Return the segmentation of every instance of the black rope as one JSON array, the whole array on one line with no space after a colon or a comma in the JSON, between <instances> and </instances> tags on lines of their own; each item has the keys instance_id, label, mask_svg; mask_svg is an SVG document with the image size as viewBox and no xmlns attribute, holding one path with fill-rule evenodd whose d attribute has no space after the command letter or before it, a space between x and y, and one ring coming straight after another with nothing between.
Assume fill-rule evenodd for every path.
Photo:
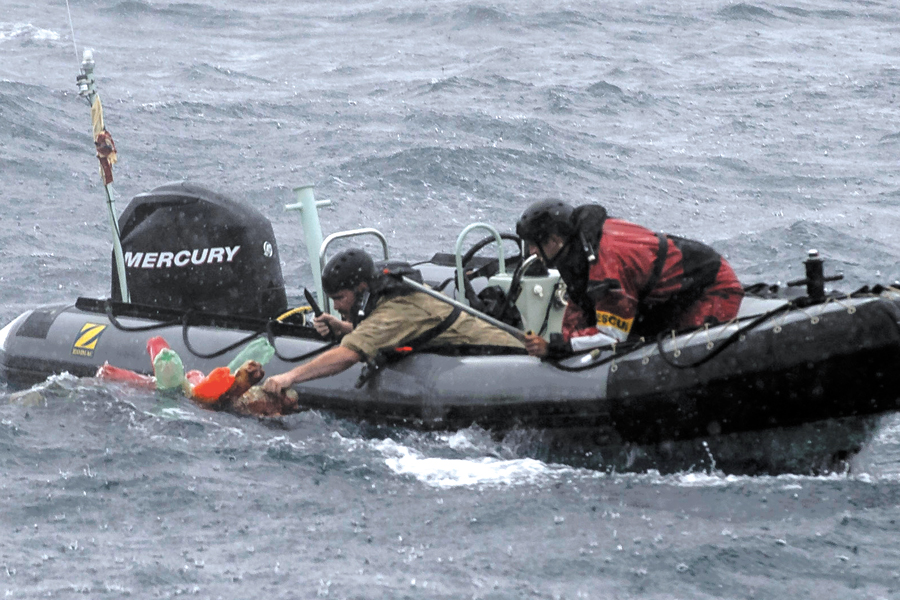
<instances>
[{"instance_id":1,"label":"black rope","mask_svg":"<svg viewBox=\"0 0 900 600\"><path fill-rule=\"evenodd\" d=\"M548 360L551 365L565 372L578 372L595 368L605 364L619 357L619 354L612 355L595 361L585 365L571 366L564 365L561 361L573 358L570 356L560 359ZM626 346L626 352L630 352L643 344L643 342L634 342L623 344L612 344L595 348L589 352L613 350L624 345Z\"/></svg>"},{"instance_id":2,"label":"black rope","mask_svg":"<svg viewBox=\"0 0 900 600\"><path fill-rule=\"evenodd\" d=\"M306 353L293 357L286 357L279 352L276 346L276 341L273 329L273 324L277 324L277 321L269 321L266 326L266 336L268 341L274 350L274 355L281 360L287 362L299 362L315 356L338 345L339 341L335 340L331 341L321 347Z\"/></svg>"},{"instance_id":3,"label":"black rope","mask_svg":"<svg viewBox=\"0 0 900 600\"><path fill-rule=\"evenodd\" d=\"M551 293L551 297L548 303L542 323L541 327L537 335L543 335L547 331L549 324L549 320L551 311L553 307L554 299L562 283L561 281L557 281L554 285L553 290Z\"/></svg>"},{"instance_id":4,"label":"black rope","mask_svg":"<svg viewBox=\"0 0 900 600\"><path fill-rule=\"evenodd\" d=\"M120 323L114 315L111 302L107 301L105 304L105 310L107 317L112 325L121 331L130 332L142 332L174 326L181 322L181 319L175 319L165 322L160 322L149 325L134 327L129 327Z\"/></svg>"},{"instance_id":5,"label":"black rope","mask_svg":"<svg viewBox=\"0 0 900 600\"><path fill-rule=\"evenodd\" d=\"M180 317L169 321L159 322L148 325L133 327L123 325L115 316L111 302L107 301L104 305L107 318L114 327L125 332L146 332L182 324L182 336L186 349L198 358L207 359L216 358L241 346L264 334L275 351L274 355L285 362L299 362L315 356L335 346L338 342L331 342L319 348L295 357L286 357L279 352L275 345L275 335L273 331L273 326L283 324L276 320L269 319L266 323L264 330L255 331L222 349L211 353L203 353L196 350L191 343L188 336L188 331L190 324L191 311L186 312Z\"/></svg>"},{"instance_id":6,"label":"black rope","mask_svg":"<svg viewBox=\"0 0 900 600\"><path fill-rule=\"evenodd\" d=\"M455 275L453 276L448 278L439 284L434 288L436 291L443 292L444 288L451 282L455 280Z\"/></svg>"},{"instance_id":7,"label":"black rope","mask_svg":"<svg viewBox=\"0 0 900 600\"><path fill-rule=\"evenodd\" d=\"M274 355L285 362L298 362L310 358L335 346L338 342L332 342L310 352L294 357L285 357L277 349L275 345L275 337L272 331L272 325L280 323L275 320L267 321L265 331L255 331L227 346L211 353L203 353L194 348L189 339L188 332L190 325L190 313L185 313L180 320L136 328L126 328L116 321L111 312L108 312L108 316L115 326L125 331L137 332L172 326L182 322L182 336L185 347L190 353L199 358L210 359L219 357L251 341L264 333L275 351Z\"/></svg>"},{"instance_id":8,"label":"black rope","mask_svg":"<svg viewBox=\"0 0 900 600\"><path fill-rule=\"evenodd\" d=\"M181 318L137 327L129 327L122 324L115 316L110 302L105 303L106 314L111 324L119 330L127 332L143 332L175 326L182 323L182 335L185 346L192 354L200 358L207 359L218 357L248 342L259 336L263 332L254 332L232 344L216 352L207 354L199 352L192 346L188 337L188 329L190 325L190 311L183 314Z\"/></svg>"},{"instance_id":9,"label":"black rope","mask_svg":"<svg viewBox=\"0 0 900 600\"><path fill-rule=\"evenodd\" d=\"M186 313L183 323L183 338L186 348L194 355L204 359L215 358L237 348L242 345L251 341L261 335L265 334L267 339L274 351L274 355L285 362L299 362L315 356L337 345L338 342L334 341L330 342L319 348L295 357L286 357L279 352L275 344L275 336L272 330L274 325L280 323L274 319L267 321L265 331L254 332L226 347L218 351L208 354L199 353L191 346L187 336L188 322L188 316Z\"/></svg>"},{"instance_id":10,"label":"black rope","mask_svg":"<svg viewBox=\"0 0 900 600\"><path fill-rule=\"evenodd\" d=\"M714 358L728 347L738 341L743 334L779 313L786 311L795 307L792 301L765 313L755 319L745 326L741 327L705 356L693 362L684 364L675 361L666 355L662 345L663 341L667 337L665 333L660 333L657 338L656 344L661 357L672 367L680 369L693 368L702 365Z\"/></svg>"},{"instance_id":11,"label":"black rope","mask_svg":"<svg viewBox=\"0 0 900 600\"><path fill-rule=\"evenodd\" d=\"M207 354L198 352L191 344L188 338L188 334L190 313L185 313L182 319L182 336L185 346L189 352L198 357L204 359L216 358L251 341L263 333L262 331L253 332L230 345L215 352Z\"/></svg>"},{"instance_id":12,"label":"black rope","mask_svg":"<svg viewBox=\"0 0 900 600\"><path fill-rule=\"evenodd\" d=\"M505 295L504 301L500 308L496 313L497 316L500 320L505 315L510 306L515 303L522 290L522 285L521 280L524 275L523 268L526 263L523 259L515 269L512 276L510 288ZM552 298L550 303L548 303L547 316L549 316L550 307L552 306ZM545 323L538 335L543 334L546 321L545 317Z\"/></svg>"},{"instance_id":13,"label":"black rope","mask_svg":"<svg viewBox=\"0 0 900 600\"><path fill-rule=\"evenodd\" d=\"M739 340L740 336L759 325L763 322L780 313L796 307L792 301L763 314L739 329L706 355L694 362L685 364L676 362L665 354L662 343L667 336L665 332L659 334L656 343L660 355L671 367L682 369L697 367L713 359L728 347L732 345ZM548 361L553 366L565 372L578 372L598 367L617 359L645 344L644 342L626 342L625 344L609 345L596 348L591 351L622 350L624 346L624 352L616 353L602 359L597 360L586 365L570 366L565 365L560 362L573 357Z\"/></svg>"},{"instance_id":14,"label":"black rope","mask_svg":"<svg viewBox=\"0 0 900 600\"><path fill-rule=\"evenodd\" d=\"M275 352L275 356L286 362L299 362L311 358L328 350L338 345L338 342L332 341L319 348L295 357L286 357L280 354L276 347Z\"/></svg>"}]
</instances>

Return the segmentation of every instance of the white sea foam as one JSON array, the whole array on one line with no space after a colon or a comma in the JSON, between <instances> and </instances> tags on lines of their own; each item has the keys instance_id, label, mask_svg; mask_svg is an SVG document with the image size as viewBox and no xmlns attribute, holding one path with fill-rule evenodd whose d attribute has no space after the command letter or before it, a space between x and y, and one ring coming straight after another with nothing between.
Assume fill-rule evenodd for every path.
<instances>
[{"instance_id":1,"label":"white sea foam","mask_svg":"<svg viewBox=\"0 0 900 600\"><path fill-rule=\"evenodd\" d=\"M0 42L16 38L22 38L40 41L55 41L61 38L59 34L51 30L39 28L29 23L6 23L0 22Z\"/></svg>"},{"instance_id":2,"label":"white sea foam","mask_svg":"<svg viewBox=\"0 0 900 600\"><path fill-rule=\"evenodd\" d=\"M173 407L163 407L158 409L156 415L160 417L185 421L196 421L192 412L180 407Z\"/></svg>"},{"instance_id":3,"label":"white sea foam","mask_svg":"<svg viewBox=\"0 0 900 600\"><path fill-rule=\"evenodd\" d=\"M397 474L409 475L426 484L434 487L447 488L469 486L488 486L533 484L552 479L575 472L573 468L557 465L549 465L537 460L525 458L505 460L491 457L469 458L454 458L426 457L417 451L387 439L373 444L373 449L385 455L385 464Z\"/></svg>"}]
</instances>

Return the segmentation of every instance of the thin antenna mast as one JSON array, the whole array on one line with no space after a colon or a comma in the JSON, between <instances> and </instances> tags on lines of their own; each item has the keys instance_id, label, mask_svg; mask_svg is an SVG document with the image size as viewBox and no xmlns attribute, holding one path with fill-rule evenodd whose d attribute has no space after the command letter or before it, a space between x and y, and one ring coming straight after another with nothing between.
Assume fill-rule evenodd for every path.
<instances>
[{"instance_id":1,"label":"thin antenna mast","mask_svg":"<svg viewBox=\"0 0 900 600\"><path fill-rule=\"evenodd\" d=\"M77 46L75 39L75 35L73 22L70 9L69 0L66 0L66 4L68 16L73 43L76 59L76 63L79 59L79 56Z\"/></svg>"},{"instance_id":2,"label":"thin antenna mast","mask_svg":"<svg viewBox=\"0 0 900 600\"><path fill-rule=\"evenodd\" d=\"M96 155L100 164L100 174L104 184L113 242L113 246L121 297L121 302L130 303L130 295L127 287L125 263L115 206L115 197L112 185L113 179L112 167L117 160L116 149L109 131L105 128L102 105L96 89L94 74L94 62L91 50L85 50L79 75L75 78L79 89L79 95L86 98L91 108L93 135L96 151Z\"/></svg>"}]
</instances>

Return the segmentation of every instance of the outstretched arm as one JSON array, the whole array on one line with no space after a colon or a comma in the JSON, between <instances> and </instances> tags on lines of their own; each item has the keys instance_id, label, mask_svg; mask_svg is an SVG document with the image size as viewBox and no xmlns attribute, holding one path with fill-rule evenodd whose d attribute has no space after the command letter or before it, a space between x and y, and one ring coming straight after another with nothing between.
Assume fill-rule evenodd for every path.
<instances>
[{"instance_id":1,"label":"outstretched arm","mask_svg":"<svg viewBox=\"0 0 900 600\"><path fill-rule=\"evenodd\" d=\"M339 373L349 368L356 363L362 360L359 354L348 348L338 346L327 351L310 361L300 365L283 374L273 376L268 378L263 385L264 390L273 393L279 393L295 384Z\"/></svg>"}]
</instances>

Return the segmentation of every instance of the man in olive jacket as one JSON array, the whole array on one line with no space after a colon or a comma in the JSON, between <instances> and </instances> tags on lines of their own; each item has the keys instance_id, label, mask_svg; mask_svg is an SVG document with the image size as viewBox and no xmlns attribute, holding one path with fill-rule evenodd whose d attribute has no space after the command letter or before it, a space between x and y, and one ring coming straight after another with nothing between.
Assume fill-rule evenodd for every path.
<instances>
[{"instance_id":1,"label":"man in olive jacket","mask_svg":"<svg viewBox=\"0 0 900 600\"><path fill-rule=\"evenodd\" d=\"M361 249L350 249L337 254L327 263L322 275L323 290L344 320L325 312L314 320L315 329L322 335L333 335L340 339L340 344L315 358L288 371L268 378L263 385L266 391L277 393L296 384L342 372L359 362L375 360L381 352L413 344L425 349L441 346L481 346L493 351L523 353L525 347L511 335L422 292L416 291L388 272L379 272L370 256ZM408 274L416 273L409 266L402 266Z\"/></svg>"}]
</instances>

